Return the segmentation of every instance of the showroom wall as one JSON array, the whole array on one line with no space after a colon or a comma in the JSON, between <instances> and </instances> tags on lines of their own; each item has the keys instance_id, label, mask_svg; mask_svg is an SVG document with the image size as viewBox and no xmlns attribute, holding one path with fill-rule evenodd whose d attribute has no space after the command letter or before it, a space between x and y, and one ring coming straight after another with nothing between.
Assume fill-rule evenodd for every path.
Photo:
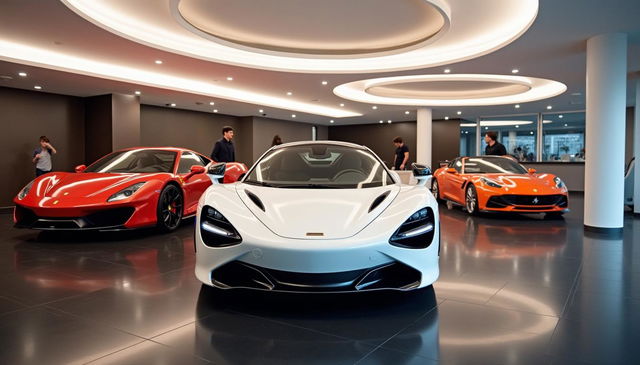
<instances>
[{"instance_id":1,"label":"showroom wall","mask_svg":"<svg viewBox=\"0 0 640 365\"><path fill-rule=\"evenodd\" d=\"M311 140L312 136L312 124L293 122L262 117L253 117L253 161L257 160L271 145L274 135L278 134L284 143L298 141ZM328 133L328 127L324 126L316 126L317 130L317 139L327 139Z\"/></svg>"},{"instance_id":2,"label":"showroom wall","mask_svg":"<svg viewBox=\"0 0 640 365\"><path fill-rule=\"evenodd\" d=\"M0 87L0 121L2 129L2 137L0 145L0 171L4 172L3 177L0 181L0 207L13 205L12 199L22 187L35 177L35 166L32 162L32 155L35 148L39 147L38 138L42 135L47 135L58 152L53 158L53 165L56 170L64 170L71 171L76 165L84 163L84 103L82 98L9 88Z\"/></svg>"}]
</instances>

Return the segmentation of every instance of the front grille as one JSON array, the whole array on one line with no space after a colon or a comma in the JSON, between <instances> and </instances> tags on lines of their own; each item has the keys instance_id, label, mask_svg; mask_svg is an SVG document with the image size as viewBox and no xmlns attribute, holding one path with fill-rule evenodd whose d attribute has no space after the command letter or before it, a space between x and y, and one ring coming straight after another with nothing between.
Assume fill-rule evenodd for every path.
<instances>
[{"instance_id":1,"label":"front grille","mask_svg":"<svg viewBox=\"0 0 640 365\"><path fill-rule=\"evenodd\" d=\"M233 261L213 271L211 275L212 284L217 287L226 289L233 288L244 288L274 291L303 292L346 292L383 289L398 289L402 290L411 289L419 286L421 279L420 272L406 265L396 262L379 266L372 268L341 272L321 273L305 273L284 271L265 268L238 261Z\"/></svg>"},{"instance_id":2,"label":"front grille","mask_svg":"<svg viewBox=\"0 0 640 365\"><path fill-rule=\"evenodd\" d=\"M121 227L128 221L135 211L134 207L126 207L110 209L101 211L80 217L44 217L38 216L31 210L20 206L16 206L16 227L49 230L71 230L94 229Z\"/></svg>"},{"instance_id":3,"label":"front grille","mask_svg":"<svg viewBox=\"0 0 640 365\"><path fill-rule=\"evenodd\" d=\"M551 206L568 207L567 196L560 194L554 195L509 195L491 196L486 205L489 208L503 208L509 206L519 206L523 209L536 210L542 210L548 208L540 208L546 206L546 207Z\"/></svg>"}]
</instances>

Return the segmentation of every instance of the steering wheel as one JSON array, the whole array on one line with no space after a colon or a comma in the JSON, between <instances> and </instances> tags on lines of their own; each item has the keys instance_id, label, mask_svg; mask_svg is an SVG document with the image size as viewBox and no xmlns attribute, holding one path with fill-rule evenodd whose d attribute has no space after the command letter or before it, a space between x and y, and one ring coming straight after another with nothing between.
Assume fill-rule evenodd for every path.
<instances>
[{"instance_id":1,"label":"steering wheel","mask_svg":"<svg viewBox=\"0 0 640 365\"><path fill-rule=\"evenodd\" d=\"M344 175L348 173L355 173L363 177L363 178L366 177L364 173L362 171L355 169L346 169L341 171L340 171L334 176L333 181L335 181L337 180Z\"/></svg>"}]
</instances>

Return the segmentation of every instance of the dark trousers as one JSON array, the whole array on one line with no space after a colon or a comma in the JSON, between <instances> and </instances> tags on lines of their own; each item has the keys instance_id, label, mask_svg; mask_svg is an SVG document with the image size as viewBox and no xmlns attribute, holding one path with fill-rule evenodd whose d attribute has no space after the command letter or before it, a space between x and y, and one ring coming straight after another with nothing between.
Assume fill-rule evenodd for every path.
<instances>
[{"instance_id":1,"label":"dark trousers","mask_svg":"<svg viewBox=\"0 0 640 365\"><path fill-rule=\"evenodd\" d=\"M36 177L37 177L44 174L51 172L51 170L47 171L36 168L35 170L37 171L35 173Z\"/></svg>"}]
</instances>

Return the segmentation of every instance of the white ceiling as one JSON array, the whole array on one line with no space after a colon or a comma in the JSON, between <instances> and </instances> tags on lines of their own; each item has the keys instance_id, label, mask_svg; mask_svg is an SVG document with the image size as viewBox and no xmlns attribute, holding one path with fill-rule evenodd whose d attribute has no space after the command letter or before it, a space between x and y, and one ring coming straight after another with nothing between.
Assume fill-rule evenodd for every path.
<instances>
[{"instance_id":1,"label":"white ceiling","mask_svg":"<svg viewBox=\"0 0 640 365\"><path fill-rule=\"evenodd\" d=\"M34 85L43 85L43 92L80 96L87 96L111 93L132 93L136 90L142 91L141 103L153 105L177 104L177 108L210 112L215 108L222 114L242 116L259 115L262 108L268 117L328 125L331 119L336 120L334 125L368 123L377 123L380 119L398 121L415 120L415 112L411 107L379 105L375 110L371 105L345 100L333 94L333 88L343 83L378 77L426 74L441 74L445 68L450 68L452 73L477 73L510 75L513 68L520 69L519 75L556 80L567 85L568 89L564 94L542 101L526 103L516 110L513 105L472 107L434 107L434 118L457 117L456 111L462 110L462 118L472 119L482 116L546 111L545 106L552 105L554 111L584 110L586 40L591 36L613 32L629 32L628 72L631 78L637 77L640 72L640 1L634 0L595 1L591 0L541 0L538 16L528 31L509 45L490 54L466 61L442 66L407 71L375 73L319 74L270 71L228 65L184 56L143 45L118 36L94 25L76 14L57 0L3 0L0 4L0 40L48 49L61 53L80 51L87 56L107 62L124 62L135 67L204 81L326 107L340 108L362 114L362 116L338 119L222 99L74 74L0 60L0 76L9 76L13 79L0 78L0 86L33 90ZM633 87L629 87L628 105L633 105ZM28 72L27 78L16 75L20 71ZM153 64L156 59L162 59L163 65ZM226 81L230 75L234 81Z\"/></svg>"}]
</instances>

